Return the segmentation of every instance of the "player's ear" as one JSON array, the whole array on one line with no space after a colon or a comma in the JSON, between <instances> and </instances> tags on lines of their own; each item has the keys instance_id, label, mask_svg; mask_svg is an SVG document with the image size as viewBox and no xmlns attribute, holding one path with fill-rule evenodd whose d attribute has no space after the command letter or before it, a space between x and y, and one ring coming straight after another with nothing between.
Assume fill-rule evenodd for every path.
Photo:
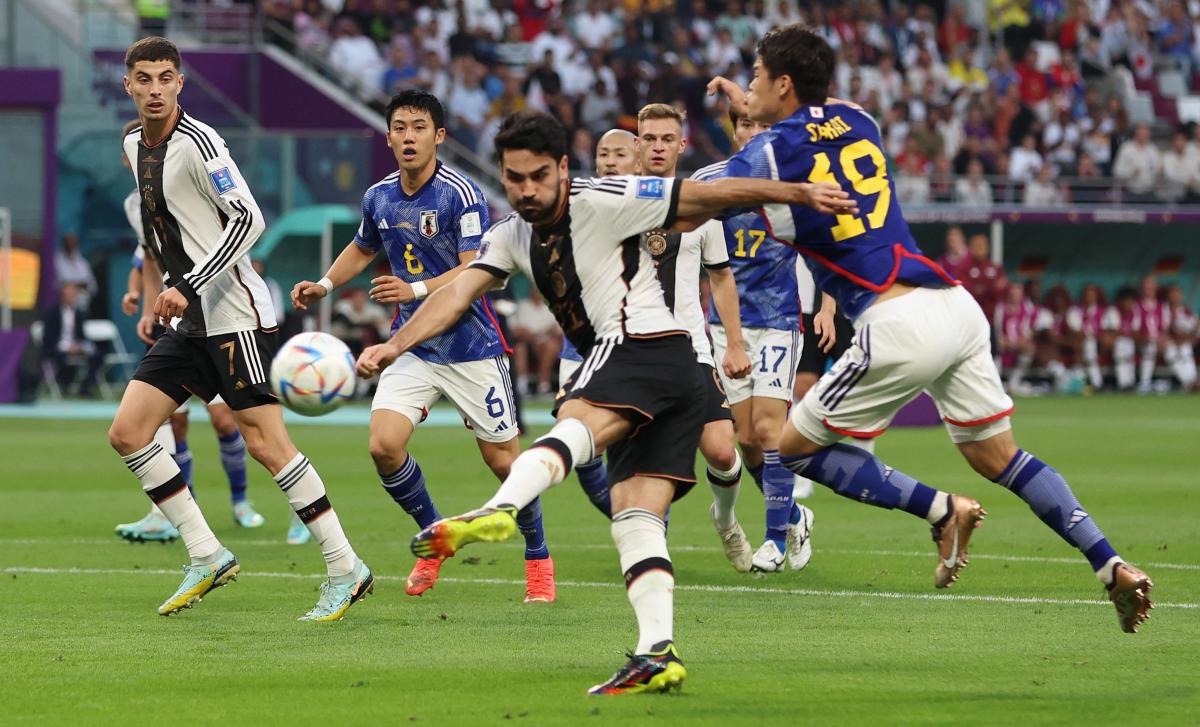
<instances>
[{"instance_id":1,"label":"player's ear","mask_svg":"<svg viewBox=\"0 0 1200 727\"><path fill-rule=\"evenodd\" d=\"M123 78L123 86L125 91L127 95L132 96L130 80L127 74Z\"/></svg>"},{"instance_id":2,"label":"player's ear","mask_svg":"<svg viewBox=\"0 0 1200 727\"><path fill-rule=\"evenodd\" d=\"M563 155L560 159L559 164L559 174L560 178L564 178L568 176L568 167L569 167L567 155Z\"/></svg>"},{"instance_id":3,"label":"player's ear","mask_svg":"<svg viewBox=\"0 0 1200 727\"><path fill-rule=\"evenodd\" d=\"M446 128L439 128L435 133L435 144L440 145L443 143L446 137Z\"/></svg>"}]
</instances>

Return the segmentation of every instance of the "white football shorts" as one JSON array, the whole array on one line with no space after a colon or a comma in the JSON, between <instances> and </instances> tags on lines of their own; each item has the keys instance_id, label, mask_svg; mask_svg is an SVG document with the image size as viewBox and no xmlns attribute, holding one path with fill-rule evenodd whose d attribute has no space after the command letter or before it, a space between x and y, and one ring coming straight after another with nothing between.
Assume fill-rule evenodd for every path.
<instances>
[{"instance_id":1,"label":"white football shorts","mask_svg":"<svg viewBox=\"0 0 1200 727\"><path fill-rule=\"evenodd\" d=\"M722 364L728 347L725 328L719 325L712 325L710 329L714 345L716 368L730 405L755 397L771 398L791 401L795 374L801 350L802 338L798 330L791 331L765 328L742 328L746 352L752 364L750 375L741 379L731 379L725 375Z\"/></svg>"},{"instance_id":2,"label":"white football shorts","mask_svg":"<svg viewBox=\"0 0 1200 727\"><path fill-rule=\"evenodd\" d=\"M519 435L506 358L499 357L447 365L427 362L412 353L406 353L382 372L372 403L372 410L392 410L407 416L416 427L427 416L429 409L441 396L445 396L458 410L466 426L482 441L496 443L506 442Z\"/></svg>"},{"instance_id":3,"label":"white football shorts","mask_svg":"<svg viewBox=\"0 0 1200 727\"><path fill-rule=\"evenodd\" d=\"M828 445L846 437L866 439L883 435L899 408L926 390L934 401L954 443L984 440L1012 428L1009 419L1014 404L1004 390L991 352L990 327L981 308L962 286L940 289L921 288L870 307L856 321L852 345L794 408L789 417L790 424L812 442Z\"/></svg>"}]
</instances>

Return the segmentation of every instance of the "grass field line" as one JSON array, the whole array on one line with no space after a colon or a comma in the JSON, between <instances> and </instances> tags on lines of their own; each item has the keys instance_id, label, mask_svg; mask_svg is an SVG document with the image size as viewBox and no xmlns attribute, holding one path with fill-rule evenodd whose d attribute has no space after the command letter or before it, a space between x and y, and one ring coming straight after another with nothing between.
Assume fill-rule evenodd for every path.
<instances>
[{"instance_id":1,"label":"grass field line","mask_svg":"<svg viewBox=\"0 0 1200 727\"><path fill-rule=\"evenodd\" d=\"M674 590L729 594L763 593L767 594L837 598L871 598L899 600L979 602L1012 604L1109 606L1109 601L1094 599L1066 599L1035 597L875 591L800 589L746 586L690 584L677 584ZM29 566L3 567L4 574L69 575L178 575L178 569L53 568ZM439 582L473 585L525 585L524 579L441 577ZM251 571L243 574L252 577L317 580L323 577L319 574ZM557 580L557 586L571 588L614 588L622 584L614 582ZM1180 602L1155 602L1155 608L1200 609L1200 603ZM403 576L381 576L376 580L403 581Z\"/></svg>"},{"instance_id":2,"label":"grass field line","mask_svg":"<svg viewBox=\"0 0 1200 727\"><path fill-rule=\"evenodd\" d=\"M12 538L8 539L0 538L0 545L34 545L57 544L92 545L125 545L124 541L114 537L101 539ZM1017 562L1078 565L1082 562L1080 558L1011 555L975 553L971 557L977 560L991 560L1003 562ZM889 557L927 558L935 551L908 551L865 549L836 549L818 549L818 553L838 555L865 555ZM615 547L610 543L551 543L552 549L574 550L610 550ZM1153 562L1140 563L1143 567L1167 570L1200 571L1200 564ZM233 540L231 544L238 546L288 546L283 538L267 539ZM718 553L723 551L717 546L671 545L670 551L683 552Z\"/></svg>"}]
</instances>

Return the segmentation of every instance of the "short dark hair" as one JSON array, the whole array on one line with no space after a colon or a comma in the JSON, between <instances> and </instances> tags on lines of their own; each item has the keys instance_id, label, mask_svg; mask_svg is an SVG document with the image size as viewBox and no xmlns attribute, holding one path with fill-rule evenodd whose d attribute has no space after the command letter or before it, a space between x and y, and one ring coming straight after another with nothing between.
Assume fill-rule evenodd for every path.
<instances>
[{"instance_id":1,"label":"short dark hair","mask_svg":"<svg viewBox=\"0 0 1200 727\"><path fill-rule=\"evenodd\" d=\"M139 128L141 124L140 120L132 120L125 123L122 130L122 138L129 135L134 129Z\"/></svg>"},{"instance_id":2,"label":"short dark hair","mask_svg":"<svg viewBox=\"0 0 1200 727\"><path fill-rule=\"evenodd\" d=\"M497 161L502 161L503 152L509 150L523 150L552 157L556 162L566 156L568 147L566 131L560 122L547 113L536 111L517 111L505 117L494 140Z\"/></svg>"},{"instance_id":3,"label":"short dark hair","mask_svg":"<svg viewBox=\"0 0 1200 727\"><path fill-rule=\"evenodd\" d=\"M445 111L441 102L434 94L418 89L406 89L393 96L385 109L385 119L389 130L394 112L399 109L416 109L428 112L436 129L445 128Z\"/></svg>"},{"instance_id":4,"label":"short dark hair","mask_svg":"<svg viewBox=\"0 0 1200 727\"><path fill-rule=\"evenodd\" d=\"M125 62L127 70L131 70L137 62L142 61L152 62L165 60L170 61L177 70L181 67L181 59L178 49L172 41L159 36L148 36L137 41L129 47L125 56Z\"/></svg>"},{"instance_id":5,"label":"short dark hair","mask_svg":"<svg viewBox=\"0 0 1200 727\"><path fill-rule=\"evenodd\" d=\"M836 63L835 53L824 39L801 24L797 23L771 30L759 40L756 47L756 52L765 70L774 78L790 76L798 101L802 104L823 105L827 97Z\"/></svg>"}]
</instances>

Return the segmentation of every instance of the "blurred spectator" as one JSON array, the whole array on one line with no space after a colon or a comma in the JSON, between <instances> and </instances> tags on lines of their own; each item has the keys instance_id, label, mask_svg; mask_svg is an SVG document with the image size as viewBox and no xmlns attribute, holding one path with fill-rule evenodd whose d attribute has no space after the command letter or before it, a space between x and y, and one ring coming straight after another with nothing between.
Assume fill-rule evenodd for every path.
<instances>
[{"instance_id":1,"label":"blurred spectator","mask_svg":"<svg viewBox=\"0 0 1200 727\"><path fill-rule=\"evenodd\" d=\"M1196 347L1198 330L1197 317L1183 302L1183 293L1179 285L1170 285L1167 291L1167 313L1168 323L1166 329L1164 358L1185 391L1195 388L1197 381Z\"/></svg>"},{"instance_id":2,"label":"blurred spectator","mask_svg":"<svg viewBox=\"0 0 1200 727\"><path fill-rule=\"evenodd\" d=\"M1008 288L1008 280L1002 266L990 260L990 244L986 234L976 233L971 236L968 245L969 258L961 269L959 278L969 293L976 299L989 321L994 321L996 307Z\"/></svg>"},{"instance_id":3,"label":"blurred spectator","mask_svg":"<svg viewBox=\"0 0 1200 727\"><path fill-rule=\"evenodd\" d=\"M544 30L532 40L532 52L535 57L541 57L548 52L554 57L552 62L555 67L560 67L566 64L574 53L576 47L572 38L567 34L565 24L559 17L554 16L546 25Z\"/></svg>"},{"instance_id":4,"label":"blurred spectator","mask_svg":"<svg viewBox=\"0 0 1200 727\"><path fill-rule=\"evenodd\" d=\"M588 0L587 9L581 13L575 14L572 18L574 36L585 49L607 49L611 44L619 29L619 25L613 15L604 8L605 3L600 0Z\"/></svg>"},{"instance_id":5,"label":"blurred spectator","mask_svg":"<svg viewBox=\"0 0 1200 727\"><path fill-rule=\"evenodd\" d=\"M1033 179L1038 172L1043 166L1043 159L1037 149L1037 141L1033 134L1026 134L1022 139L1020 146L1012 150L1009 160L1008 176L1010 180L1018 182L1027 182Z\"/></svg>"},{"instance_id":6,"label":"blurred spectator","mask_svg":"<svg viewBox=\"0 0 1200 727\"><path fill-rule=\"evenodd\" d=\"M1136 382L1136 337L1141 327L1140 315L1137 304L1137 293L1131 287L1125 287L1118 291L1115 306L1109 306L1104 317L1103 326L1111 341L1117 388L1122 391L1132 390Z\"/></svg>"},{"instance_id":7,"label":"blurred spectator","mask_svg":"<svg viewBox=\"0 0 1200 727\"><path fill-rule=\"evenodd\" d=\"M931 203L932 193L930 180L922 167L921 159L915 155L910 155L905 159L900 171L895 178L896 191L899 202L903 205L925 205Z\"/></svg>"},{"instance_id":8,"label":"blurred spectator","mask_svg":"<svg viewBox=\"0 0 1200 727\"><path fill-rule=\"evenodd\" d=\"M983 177L983 164L978 158L974 158L967 164L967 176L956 179L954 191L955 201L962 206L973 207L990 207L993 201L991 184Z\"/></svg>"},{"instance_id":9,"label":"blurred spectator","mask_svg":"<svg viewBox=\"0 0 1200 727\"><path fill-rule=\"evenodd\" d=\"M91 297L97 291L97 282L90 265L80 252L78 237L75 233L65 233L62 238L62 245L55 253L55 277L60 288L69 283L79 287L72 299L83 312L88 309Z\"/></svg>"},{"instance_id":10,"label":"blurred spectator","mask_svg":"<svg viewBox=\"0 0 1200 727\"><path fill-rule=\"evenodd\" d=\"M73 282L65 282L60 287L57 305L48 310L42 319L42 360L48 362L59 385L64 390L82 375L80 395L87 397L91 395L97 382L97 374L103 359L103 351L84 337L84 322L86 315L80 301L81 287Z\"/></svg>"},{"instance_id":11,"label":"blurred spectator","mask_svg":"<svg viewBox=\"0 0 1200 727\"><path fill-rule=\"evenodd\" d=\"M1150 142L1151 130L1148 124L1143 123L1137 125L1133 139L1124 142L1118 151L1113 171L1114 176L1123 183L1132 201L1146 202L1155 200L1154 192L1163 165L1160 151Z\"/></svg>"},{"instance_id":12,"label":"blurred spectator","mask_svg":"<svg viewBox=\"0 0 1200 727\"><path fill-rule=\"evenodd\" d=\"M1024 205L1028 207L1045 208L1053 208L1061 204L1065 201L1061 188L1055 180L1055 175L1053 166L1047 163L1038 170L1037 177L1026 184L1023 196Z\"/></svg>"},{"instance_id":13,"label":"blurred spectator","mask_svg":"<svg viewBox=\"0 0 1200 727\"><path fill-rule=\"evenodd\" d=\"M476 148L487 119L490 105L487 95L480 84L483 71L480 64L469 58L463 58L458 61L458 71L455 76L447 102L449 111L448 130L455 139L469 148Z\"/></svg>"},{"instance_id":14,"label":"blurred spectator","mask_svg":"<svg viewBox=\"0 0 1200 727\"><path fill-rule=\"evenodd\" d=\"M953 278L959 278L969 258L964 234L962 228L957 225L952 225L947 229L945 244L945 253L937 261L944 271Z\"/></svg>"},{"instance_id":15,"label":"blurred spectator","mask_svg":"<svg viewBox=\"0 0 1200 727\"><path fill-rule=\"evenodd\" d=\"M304 0L293 18L293 29L297 38L297 46L299 50L321 55L328 49L330 42L330 27L332 16L319 0Z\"/></svg>"},{"instance_id":16,"label":"blurred spectator","mask_svg":"<svg viewBox=\"0 0 1200 727\"><path fill-rule=\"evenodd\" d=\"M1067 392L1075 381L1076 388L1084 383L1080 355L1081 336L1069 326L1072 307L1070 294L1063 285L1057 285L1047 294L1044 306L1039 308L1035 325L1035 365L1053 375L1056 391Z\"/></svg>"},{"instance_id":17,"label":"blurred spectator","mask_svg":"<svg viewBox=\"0 0 1200 727\"><path fill-rule=\"evenodd\" d=\"M367 289L359 288L351 288L333 305L331 323L331 333L346 343L356 358L367 347L378 343L387 339L390 332L391 318L383 307L369 300Z\"/></svg>"},{"instance_id":18,"label":"blurred spectator","mask_svg":"<svg viewBox=\"0 0 1200 727\"><path fill-rule=\"evenodd\" d=\"M1157 280L1154 275L1147 275L1142 280L1139 287L1140 296L1136 305L1140 325L1136 327L1136 337L1140 350L1138 392L1149 394L1152 390L1153 376L1159 351L1164 349L1166 329L1169 322L1167 304L1159 298Z\"/></svg>"},{"instance_id":19,"label":"blurred spectator","mask_svg":"<svg viewBox=\"0 0 1200 727\"><path fill-rule=\"evenodd\" d=\"M1009 285L1004 301L996 307L994 320L998 357L1001 373L1008 369L1009 375L1005 385L1010 392L1025 393L1023 379L1033 359L1035 350L1033 330L1038 313L1037 306L1025 296L1025 287L1014 281Z\"/></svg>"},{"instance_id":20,"label":"blurred spectator","mask_svg":"<svg viewBox=\"0 0 1200 727\"><path fill-rule=\"evenodd\" d=\"M391 51L388 68L383 74L382 87L385 94L392 95L405 88L411 86L419 74L419 69L409 61L411 50L407 44L399 43L391 47Z\"/></svg>"},{"instance_id":21,"label":"blurred spectator","mask_svg":"<svg viewBox=\"0 0 1200 727\"><path fill-rule=\"evenodd\" d=\"M569 167L573 175L588 177L595 175L594 156L594 142L592 134L585 128L581 127L576 129L573 135L569 155Z\"/></svg>"},{"instance_id":22,"label":"blurred spectator","mask_svg":"<svg viewBox=\"0 0 1200 727\"><path fill-rule=\"evenodd\" d=\"M547 394L552 392L552 378L558 362L558 355L562 345L562 335L553 315L546 306L538 290L534 286L529 297L517 301L515 312L507 319L513 335L513 345L518 387L523 393Z\"/></svg>"},{"instance_id":23,"label":"blurred spectator","mask_svg":"<svg viewBox=\"0 0 1200 727\"><path fill-rule=\"evenodd\" d=\"M1092 284L1085 286L1080 304L1069 308L1067 319L1067 328L1080 339L1080 353L1087 375L1088 381L1094 390L1099 390L1104 386L1100 365L1101 354L1108 352L1111 342L1107 338L1104 324L1107 308L1099 286Z\"/></svg>"},{"instance_id":24,"label":"blurred spectator","mask_svg":"<svg viewBox=\"0 0 1200 727\"><path fill-rule=\"evenodd\" d=\"M375 43L369 38L363 35L359 25L352 17L341 17L334 24L333 39L329 51L329 63L362 94L373 94L378 87L385 67L382 57Z\"/></svg>"},{"instance_id":25,"label":"blurred spectator","mask_svg":"<svg viewBox=\"0 0 1200 727\"><path fill-rule=\"evenodd\" d=\"M1162 173L1166 184L1161 187L1160 192L1166 201L1178 202L1182 201L1193 202L1200 200L1200 153L1195 146L1189 144L1185 133L1181 129L1173 135L1171 148L1163 154L1162 161L1163 169Z\"/></svg>"}]
</instances>

